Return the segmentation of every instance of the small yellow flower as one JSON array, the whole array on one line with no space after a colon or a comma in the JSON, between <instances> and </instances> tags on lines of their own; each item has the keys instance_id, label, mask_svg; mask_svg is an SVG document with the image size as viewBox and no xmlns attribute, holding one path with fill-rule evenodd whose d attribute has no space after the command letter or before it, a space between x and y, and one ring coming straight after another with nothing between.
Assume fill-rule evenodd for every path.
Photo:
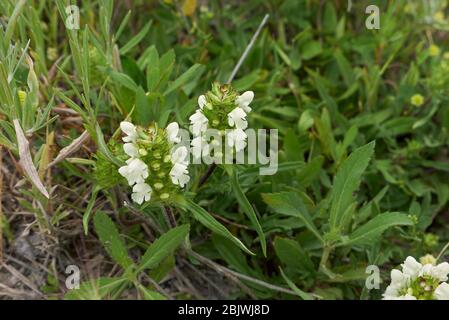
<instances>
[{"instance_id":1,"label":"small yellow flower","mask_svg":"<svg viewBox=\"0 0 449 320\"><path fill-rule=\"evenodd\" d=\"M436 259L433 255L429 254L426 255L420 258L421 265L422 264L424 265L428 264L435 265L436 263Z\"/></svg>"},{"instance_id":2,"label":"small yellow flower","mask_svg":"<svg viewBox=\"0 0 449 320\"><path fill-rule=\"evenodd\" d=\"M416 94L412 96L410 100L411 104L418 107L421 106L424 102L424 97L420 94Z\"/></svg>"},{"instance_id":3,"label":"small yellow flower","mask_svg":"<svg viewBox=\"0 0 449 320\"><path fill-rule=\"evenodd\" d=\"M414 5L409 2L404 6L404 12L407 13L412 13L415 9Z\"/></svg>"},{"instance_id":4,"label":"small yellow flower","mask_svg":"<svg viewBox=\"0 0 449 320\"><path fill-rule=\"evenodd\" d=\"M27 97L27 93L25 91L19 90L18 93L19 100L21 105L23 106L25 103Z\"/></svg>"},{"instance_id":5,"label":"small yellow flower","mask_svg":"<svg viewBox=\"0 0 449 320\"><path fill-rule=\"evenodd\" d=\"M58 57L58 53L56 48L49 47L47 50L47 57L49 61L55 61Z\"/></svg>"},{"instance_id":6,"label":"small yellow flower","mask_svg":"<svg viewBox=\"0 0 449 320\"><path fill-rule=\"evenodd\" d=\"M437 56L439 55L441 51L439 47L435 45L430 45L428 51L429 49L429 55L433 57Z\"/></svg>"},{"instance_id":7,"label":"small yellow flower","mask_svg":"<svg viewBox=\"0 0 449 320\"><path fill-rule=\"evenodd\" d=\"M160 195L160 199L165 200L169 198L171 196L167 193L163 193Z\"/></svg>"},{"instance_id":8,"label":"small yellow flower","mask_svg":"<svg viewBox=\"0 0 449 320\"><path fill-rule=\"evenodd\" d=\"M444 12L440 11L439 11L435 13L433 17L434 20L439 23L444 23L445 21L445 17Z\"/></svg>"}]
</instances>

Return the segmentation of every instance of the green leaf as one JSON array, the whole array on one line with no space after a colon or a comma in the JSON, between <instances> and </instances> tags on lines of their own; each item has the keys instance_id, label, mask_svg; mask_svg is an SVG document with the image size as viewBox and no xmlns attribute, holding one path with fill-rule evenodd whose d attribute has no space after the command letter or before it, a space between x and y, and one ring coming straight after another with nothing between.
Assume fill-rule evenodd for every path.
<instances>
[{"instance_id":1,"label":"green leaf","mask_svg":"<svg viewBox=\"0 0 449 320\"><path fill-rule=\"evenodd\" d=\"M252 225L256 231L258 235L262 250L264 256L266 256L266 240L265 235L261 226L258 220L258 218L253 208L241 188L238 178L238 174L236 170L229 168L228 173L230 176L231 185L236 197L239 204L250 221Z\"/></svg>"},{"instance_id":2,"label":"green leaf","mask_svg":"<svg viewBox=\"0 0 449 320\"><path fill-rule=\"evenodd\" d=\"M148 32L151 26L152 22L152 20L145 25L137 35L132 38L122 47L121 46L120 53L122 55L124 55L137 45L139 44L142 39L143 41L143 39Z\"/></svg>"},{"instance_id":3,"label":"green leaf","mask_svg":"<svg viewBox=\"0 0 449 320\"><path fill-rule=\"evenodd\" d=\"M140 262L139 269L137 270L141 271L145 269L151 269L157 267L164 259L175 251L182 243L186 238L189 233L190 225L186 224L186 225L179 226L170 230L159 238L153 243L152 243L143 256Z\"/></svg>"},{"instance_id":4,"label":"green leaf","mask_svg":"<svg viewBox=\"0 0 449 320\"><path fill-rule=\"evenodd\" d=\"M196 64L191 67L184 73L180 76L172 83L169 86L165 91L164 94L165 96L177 89L186 83L200 74L205 70L204 66L199 64Z\"/></svg>"},{"instance_id":5,"label":"green leaf","mask_svg":"<svg viewBox=\"0 0 449 320\"><path fill-rule=\"evenodd\" d=\"M88 281L81 283L79 289L72 289L65 294L64 297L65 300L100 300L111 294L123 284L127 281L127 279L121 278L100 278Z\"/></svg>"},{"instance_id":6,"label":"green leaf","mask_svg":"<svg viewBox=\"0 0 449 320\"><path fill-rule=\"evenodd\" d=\"M120 265L125 269L128 269L133 263L133 262L128 255L128 253L124 243L120 237L120 235L116 226L113 222L105 213L101 212L97 212L94 218L94 224L95 230L99 237L101 242L110 256Z\"/></svg>"},{"instance_id":7,"label":"green leaf","mask_svg":"<svg viewBox=\"0 0 449 320\"><path fill-rule=\"evenodd\" d=\"M349 236L349 240L345 241L342 245L363 245L372 243L372 240L378 237L387 229L394 226L404 226L413 224L412 220L406 215L401 213L395 212L384 213L377 216L358 228Z\"/></svg>"},{"instance_id":8,"label":"green leaf","mask_svg":"<svg viewBox=\"0 0 449 320\"><path fill-rule=\"evenodd\" d=\"M136 92L138 88L137 84L134 81L131 77L126 74L113 70L111 71L110 71L109 75L114 83L117 83L128 89L129 89L134 92Z\"/></svg>"},{"instance_id":9,"label":"green leaf","mask_svg":"<svg viewBox=\"0 0 449 320\"><path fill-rule=\"evenodd\" d=\"M201 223L207 228L212 231L230 240L240 248L244 251L254 256L254 253L249 250L241 241L230 233L230 231L219 222L205 210L194 202L190 200L186 199L186 200L179 203L185 209L189 211L193 214L193 217Z\"/></svg>"},{"instance_id":10,"label":"green leaf","mask_svg":"<svg viewBox=\"0 0 449 320\"><path fill-rule=\"evenodd\" d=\"M281 268L280 270L281 274L284 279L289 287L300 297L304 300L312 300L314 299L312 295L303 291L296 286L285 274Z\"/></svg>"},{"instance_id":11,"label":"green leaf","mask_svg":"<svg viewBox=\"0 0 449 320\"><path fill-rule=\"evenodd\" d=\"M357 189L361 181L362 175L366 169L371 158L374 152L375 143L374 141L366 145L355 150L342 164L334 180L331 198L332 199L330 211L330 223L331 229L335 230L341 228L346 221L345 212L349 213L352 210L347 210L354 200L353 198L353 194Z\"/></svg>"},{"instance_id":12,"label":"green leaf","mask_svg":"<svg viewBox=\"0 0 449 320\"><path fill-rule=\"evenodd\" d=\"M314 273L315 269L314 266L307 253L299 244L298 242L291 239L286 238L276 237L274 242L274 246L276 254L283 263L294 271L301 272L307 272Z\"/></svg>"},{"instance_id":13,"label":"green leaf","mask_svg":"<svg viewBox=\"0 0 449 320\"><path fill-rule=\"evenodd\" d=\"M282 193L262 194L263 201L268 204L275 211L282 214L299 218L304 224L317 238L323 242L323 238L313 222L313 221L304 203L297 193L291 192L280 192Z\"/></svg>"},{"instance_id":14,"label":"green leaf","mask_svg":"<svg viewBox=\"0 0 449 320\"><path fill-rule=\"evenodd\" d=\"M141 292L142 293L145 300L167 300L167 298L161 294L157 292L150 290L144 287L143 285L139 284L138 287Z\"/></svg>"}]
</instances>

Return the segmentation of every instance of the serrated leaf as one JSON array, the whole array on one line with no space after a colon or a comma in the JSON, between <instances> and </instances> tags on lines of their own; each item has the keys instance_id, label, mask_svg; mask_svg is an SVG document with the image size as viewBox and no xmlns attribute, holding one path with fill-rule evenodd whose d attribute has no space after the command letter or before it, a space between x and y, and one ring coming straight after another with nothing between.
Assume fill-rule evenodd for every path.
<instances>
[{"instance_id":1,"label":"serrated leaf","mask_svg":"<svg viewBox=\"0 0 449 320\"><path fill-rule=\"evenodd\" d=\"M146 269L151 269L157 267L164 259L175 251L182 243L186 238L189 233L190 225L186 224L186 225L179 226L170 230L159 238L153 243L149 246L147 250L141 259L139 267L139 271Z\"/></svg>"},{"instance_id":2,"label":"serrated leaf","mask_svg":"<svg viewBox=\"0 0 449 320\"><path fill-rule=\"evenodd\" d=\"M299 218L304 224L317 238L323 242L323 239L320 233L316 227L307 209L307 208L298 194L291 192L281 192L283 193L262 194L262 197L265 203L267 203L275 211L282 214Z\"/></svg>"},{"instance_id":3,"label":"serrated leaf","mask_svg":"<svg viewBox=\"0 0 449 320\"><path fill-rule=\"evenodd\" d=\"M113 221L103 212L97 212L94 218L94 224L95 230L99 237L101 242L110 256L120 265L125 269L128 269L133 263L133 262L128 255L128 253L124 243L121 238L117 228Z\"/></svg>"},{"instance_id":4,"label":"serrated leaf","mask_svg":"<svg viewBox=\"0 0 449 320\"><path fill-rule=\"evenodd\" d=\"M185 200L181 205L187 210L191 212L194 218L204 225L208 229L230 240L240 248L244 251L254 256L254 253L249 250L239 239L231 234L230 231L219 222L205 210L194 202L190 200Z\"/></svg>"},{"instance_id":5,"label":"serrated leaf","mask_svg":"<svg viewBox=\"0 0 449 320\"><path fill-rule=\"evenodd\" d=\"M344 216L347 209L354 201L353 194L357 189L361 181L362 175L366 169L371 158L374 152L375 142L372 142L355 150L342 164L334 180L331 198L332 199L330 211L330 223L331 229L335 230L344 226L340 225L346 220Z\"/></svg>"},{"instance_id":6,"label":"serrated leaf","mask_svg":"<svg viewBox=\"0 0 449 320\"><path fill-rule=\"evenodd\" d=\"M349 236L349 240L344 242L344 245L358 245L369 244L374 239L378 237L387 229L394 226L404 226L413 224L412 220L406 215L401 213L395 212L384 213L377 216L358 228Z\"/></svg>"},{"instance_id":7,"label":"serrated leaf","mask_svg":"<svg viewBox=\"0 0 449 320\"><path fill-rule=\"evenodd\" d=\"M314 266L307 253L299 244L297 241L287 238L277 237L274 242L274 246L276 254L282 262L288 267L295 271L302 272L307 272L314 273Z\"/></svg>"},{"instance_id":8,"label":"serrated leaf","mask_svg":"<svg viewBox=\"0 0 449 320\"><path fill-rule=\"evenodd\" d=\"M204 65L196 64L191 67L184 73L180 76L173 82L169 85L169 87L165 90L164 95L167 95L180 87L203 72L205 68L204 69Z\"/></svg>"},{"instance_id":9,"label":"serrated leaf","mask_svg":"<svg viewBox=\"0 0 449 320\"><path fill-rule=\"evenodd\" d=\"M120 55L124 55L141 42L151 27L152 21L150 21L141 29L139 33L129 40L120 50Z\"/></svg>"},{"instance_id":10,"label":"serrated leaf","mask_svg":"<svg viewBox=\"0 0 449 320\"><path fill-rule=\"evenodd\" d=\"M98 279L87 281L81 283L79 289L72 289L65 294L64 297L65 300L100 300L104 298L108 295L112 293L121 285L127 280L123 278L98 278Z\"/></svg>"},{"instance_id":11,"label":"serrated leaf","mask_svg":"<svg viewBox=\"0 0 449 320\"><path fill-rule=\"evenodd\" d=\"M254 210L243 191L241 187L238 179L238 175L236 170L231 170L227 173L231 175L230 176L231 185L237 200L240 206L250 221L253 227L256 231L259 237L259 239L264 256L266 256L266 238L257 216Z\"/></svg>"}]
</instances>

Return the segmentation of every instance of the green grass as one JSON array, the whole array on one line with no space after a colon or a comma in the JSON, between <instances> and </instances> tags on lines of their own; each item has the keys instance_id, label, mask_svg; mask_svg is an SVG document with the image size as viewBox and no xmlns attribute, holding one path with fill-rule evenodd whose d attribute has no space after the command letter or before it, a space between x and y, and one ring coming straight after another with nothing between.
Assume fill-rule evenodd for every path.
<instances>
[{"instance_id":1,"label":"green grass","mask_svg":"<svg viewBox=\"0 0 449 320\"><path fill-rule=\"evenodd\" d=\"M65 28L67 1L24 1L4 0L0 2L0 218L1 260L11 267L0 269L0 282L14 269L29 281L4 284L13 290L0 291L7 298L199 299L204 298L257 299L380 299L389 280L389 273L409 256L438 255L448 241L449 213L449 48L445 48L449 26L447 1L432 1L433 7L422 1L357 1L348 12L347 1L290 0L204 1L181 0L161 1L80 1L80 31ZM219 166L203 181L208 165L190 165L190 183L173 201L138 205L130 201L130 189L116 171L123 163L119 124L125 120L144 127L154 123L163 128L173 120L188 129L190 115L196 111L198 96L208 91L215 80L225 84L266 13L270 17L231 84L239 92L254 90L255 96L248 119L251 128L279 129L279 171L273 176L261 176L253 165ZM81 270L82 289L67 291L64 270L69 265L77 265ZM380 9L380 30L367 30L365 7L376 3ZM367 290L365 284L367 265L378 265L382 282L379 289ZM444 249L439 260L445 261Z\"/></svg>"}]
</instances>

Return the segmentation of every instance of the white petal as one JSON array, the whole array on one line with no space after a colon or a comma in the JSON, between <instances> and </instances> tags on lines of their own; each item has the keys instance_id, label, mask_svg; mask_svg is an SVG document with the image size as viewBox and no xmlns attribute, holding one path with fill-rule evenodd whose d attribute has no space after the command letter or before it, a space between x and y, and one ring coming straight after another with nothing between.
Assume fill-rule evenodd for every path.
<instances>
[{"instance_id":1,"label":"white petal","mask_svg":"<svg viewBox=\"0 0 449 320\"><path fill-rule=\"evenodd\" d=\"M142 204L144 200L144 195L143 195L140 193L132 193L131 196L132 200L137 203L140 204Z\"/></svg>"},{"instance_id":2,"label":"white petal","mask_svg":"<svg viewBox=\"0 0 449 320\"><path fill-rule=\"evenodd\" d=\"M417 277L421 271L422 265L413 258L414 257L408 256L402 265L403 271L404 274L408 275L413 278Z\"/></svg>"},{"instance_id":3,"label":"white petal","mask_svg":"<svg viewBox=\"0 0 449 320\"><path fill-rule=\"evenodd\" d=\"M393 269L391 272L391 281L392 285L403 285L406 278L402 272L396 269Z\"/></svg>"},{"instance_id":4,"label":"white petal","mask_svg":"<svg viewBox=\"0 0 449 320\"><path fill-rule=\"evenodd\" d=\"M128 135L132 135L136 130L136 127L131 123L126 121L122 121L120 124L120 127L123 132Z\"/></svg>"},{"instance_id":5,"label":"white petal","mask_svg":"<svg viewBox=\"0 0 449 320\"><path fill-rule=\"evenodd\" d=\"M137 138L137 130L135 126L131 123L126 121L122 121L120 124L120 127L123 132L128 136L124 137L123 136L123 141L126 142L134 142Z\"/></svg>"},{"instance_id":6,"label":"white petal","mask_svg":"<svg viewBox=\"0 0 449 320\"><path fill-rule=\"evenodd\" d=\"M176 122L172 122L166 127L167 137L168 135L168 140L173 143L179 143L180 141L180 137L178 137L179 129L179 124Z\"/></svg>"},{"instance_id":7,"label":"white petal","mask_svg":"<svg viewBox=\"0 0 449 320\"><path fill-rule=\"evenodd\" d=\"M228 145L231 147L235 147L236 151L238 152L242 150L246 147L246 140L247 136L245 132L240 129L236 129L229 132L228 131L227 137Z\"/></svg>"},{"instance_id":8,"label":"white petal","mask_svg":"<svg viewBox=\"0 0 449 320\"><path fill-rule=\"evenodd\" d=\"M203 108L206 104L207 103L206 98L204 95L200 95L198 99L198 104L200 109L204 109Z\"/></svg>"},{"instance_id":9,"label":"white petal","mask_svg":"<svg viewBox=\"0 0 449 320\"><path fill-rule=\"evenodd\" d=\"M152 189L148 184L144 183L137 183L133 188L133 193L131 197L136 203L141 204L145 201L149 201L151 198Z\"/></svg>"},{"instance_id":10,"label":"white petal","mask_svg":"<svg viewBox=\"0 0 449 320\"><path fill-rule=\"evenodd\" d=\"M445 262L441 263L436 266L433 266L433 267L430 273L431 276L439 280L440 281L446 281L448 280L449 268L449 263Z\"/></svg>"},{"instance_id":11,"label":"white petal","mask_svg":"<svg viewBox=\"0 0 449 320\"><path fill-rule=\"evenodd\" d=\"M252 101L254 97L254 92L250 91L246 91L241 95L237 97L236 101L237 105L243 109L244 111L249 112L251 111L251 108L249 106L249 105Z\"/></svg>"},{"instance_id":12,"label":"white petal","mask_svg":"<svg viewBox=\"0 0 449 320\"><path fill-rule=\"evenodd\" d=\"M186 161L186 158L188 154L188 151L186 147L184 146L183 146L176 148L176 149L171 155L171 160L173 164L178 163L183 163L183 165Z\"/></svg>"},{"instance_id":13,"label":"white petal","mask_svg":"<svg viewBox=\"0 0 449 320\"><path fill-rule=\"evenodd\" d=\"M228 115L228 123L232 128L234 124L237 129L246 129L248 125L246 118L246 114L244 110L239 107L237 107L231 111Z\"/></svg>"},{"instance_id":14,"label":"white petal","mask_svg":"<svg viewBox=\"0 0 449 320\"><path fill-rule=\"evenodd\" d=\"M198 110L192 115L191 115L189 119L192 125L191 130L194 135L199 135L203 132L207 130L208 119L207 119L201 111L202 110Z\"/></svg>"},{"instance_id":15,"label":"white petal","mask_svg":"<svg viewBox=\"0 0 449 320\"><path fill-rule=\"evenodd\" d=\"M124 151L128 156L133 157L138 157L139 155L139 153L137 147L132 143L125 143L123 147Z\"/></svg>"},{"instance_id":16,"label":"white petal","mask_svg":"<svg viewBox=\"0 0 449 320\"><path fill-rule=\"evenodd\" d=\"M185 165L180 163L176 163L172 168L170 172L170 176L174 185L179 185L182 187L190 180L190 176L189 178L188 173L187 166Z\"/></svg>"},{"instance_id":17,"label":"white petal","mask_svg":"<svg viewBox=\"0 0 449 320\"><path fill-rule=\"evenodd\" d=\"M435 298L438 300L449 300L449 284L444 282L437 287L434 293Z\"/></svg>"},{"instance_id":18,"label":"white petal","mask_svg":"<svg viewBox=\"0 0 449 320\"><path fill-rule=\"evenodd\" d=\"M148 168L146 164L142 161L139 159L133 158L131 158L126 161L127 165L122 167L118 170L121 175L127 179L129 185L135 185L133 184L144 182L145 178L149 177L148 176Z\"/></svg>"}]
</instances>

